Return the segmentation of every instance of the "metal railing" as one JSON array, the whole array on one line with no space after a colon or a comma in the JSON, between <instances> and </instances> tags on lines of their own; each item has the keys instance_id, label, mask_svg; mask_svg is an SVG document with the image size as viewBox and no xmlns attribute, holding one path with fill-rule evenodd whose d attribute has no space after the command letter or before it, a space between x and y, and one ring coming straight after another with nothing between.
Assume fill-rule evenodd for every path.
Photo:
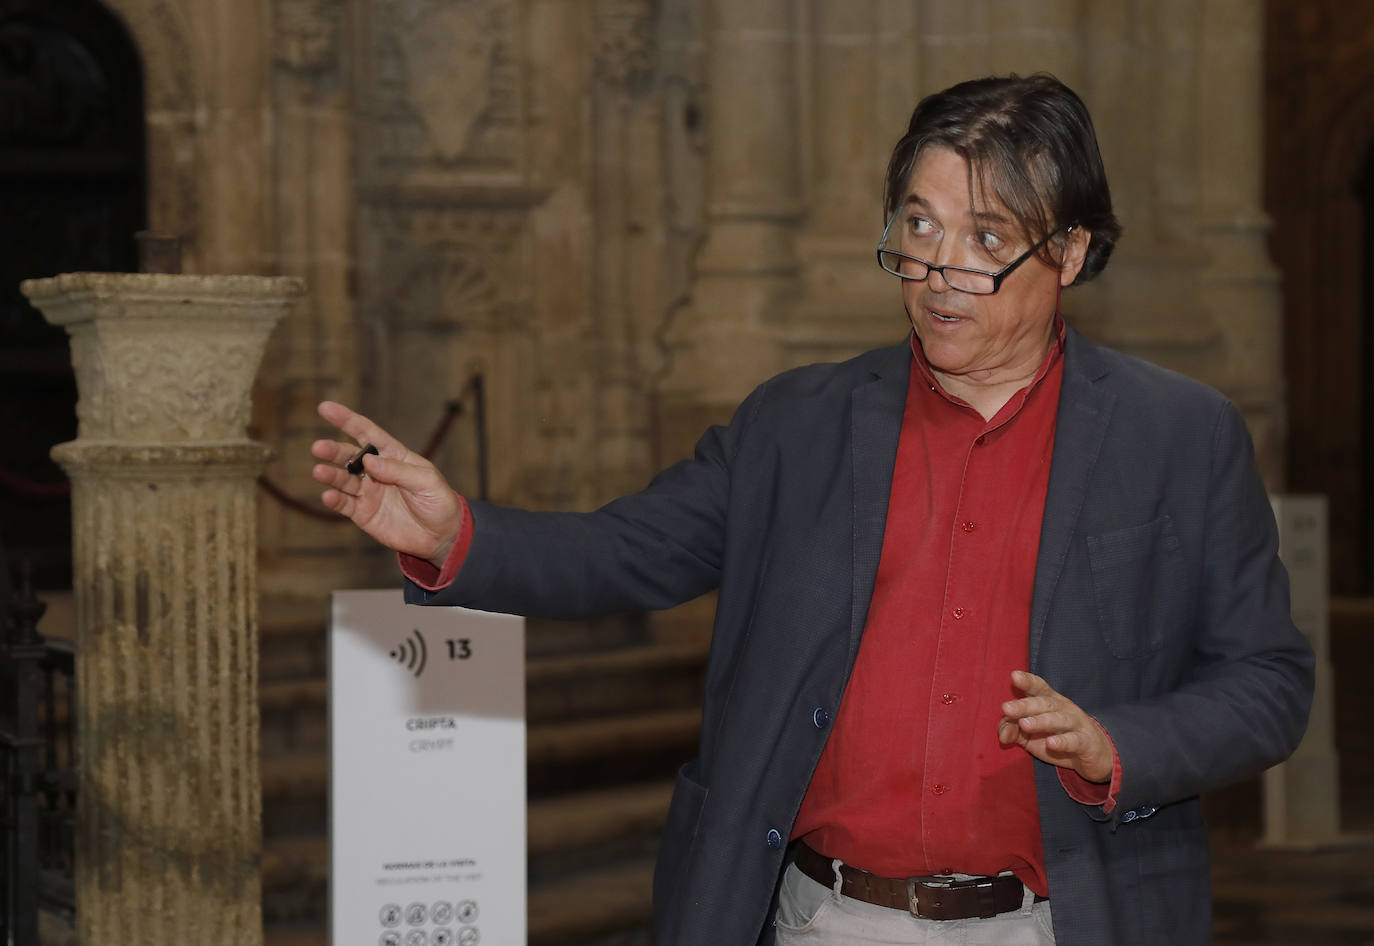
<instances>
[{"instance_id":1,"label":"metal railing","mask_svg":"<svg viewBox=\"0 0 1374 946\"><path fill-rule=\"evenodd\" d=\"M39 911L43 910L71 917L74 913L74 848L76 777L73 731L75 686L73 650L69 643L43 640L36 627L47 606L36 597L26 573L20 592L4 605L0 652L0 826L4 855L0 880L0 944L7 946L38 946Z\"/></svg>"}]
</instances>

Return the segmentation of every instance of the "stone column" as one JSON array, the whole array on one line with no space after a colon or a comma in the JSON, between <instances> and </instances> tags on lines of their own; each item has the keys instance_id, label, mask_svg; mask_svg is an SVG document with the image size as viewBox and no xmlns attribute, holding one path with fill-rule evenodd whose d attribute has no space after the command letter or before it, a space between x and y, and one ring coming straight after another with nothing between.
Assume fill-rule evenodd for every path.
<instances>
[{"instance_id":1,"label":"stone column","mask_svg":"<svg viewBox=\"0 0 1374 946\"><path fill-rule=\"evenodd\" d=\"M874 253L883 225L883 184L889 152L904 130L915 102L919 57L915 6L869 2L844 4L813 0L807 7L810 28L802 78L807 190L805 225L797 240L803 298L791 308L782 344L786 363L840 360L901 338L906 326L898 280L880 271Z\"/></svg>"},{"instance_id":2,"label":"stone column","mask_svg":"<svg viewBox=\"0 0 1374 946\"><path fill-rule=\"evenodd\" d=\"M68 330L79 390L77 439L52 449L72 481L77 659L76 733L80 773L76 853L78 941L109 946L186 943L250 946L262 943L260 788L258 749L255 480L270 450L246 437L251 387L269 332L303 288L298 280L240 276L191 276L79 273L25 282L21 288L49 321Z\"/></svg>"},{"instance_id":3,"label":"stone column","mask_svg":"<svg viewBox=\"0 0 1374 946\"><path fill-rule=\"evenodd\" d=\"M1335 744L1333 667L1330 660L1328 522L1327 498L1322 495L1272 495L1271 499L1279 530L1280 556L1290 576L1291 610L1293 621L1312 647L1316 657L1314 698L1306 734L1291 758L1263 773L1263 842L1266 846L1309 848L1340 841L1339 762Z\"/></svg>"},{"instance_id":4,"label":"stone column","mask_svg":"<svg viewBox=\"0 0 1374 946\"><path fill-rule=\"evenodd\" d=\"M1266 250L1270 222L1262 207L1263 103L1263 6L1244 0L1207 0L1203 8L1198 82L1202 212L1198 224L1200 239L1210 252L1194 302L1210 315L1224 340L1224 376L1214 382L1239 405L1254 439L1258 466L1272 490L1283 482L1283 412L1280 338L1281 298L1278 273Z\"/></svg>"},{"instance_id":5,"label":"stone column","mask_svg":"<svg viewBox=\"0 0 1374 946\"><path fill-rule=\"evenodd\" d=\"M795 227L804 210L800 185L800 136L798 127L796 10L791 0L712 0L707 5L709 88L706 120L709 129L707 235L695 262L696 277L689 304L674 314L666 336L671 368L660 386L660 423L666 456L681 456L709 422L722 421L752 388L777 369L778 317L796 291Z\"/></svg>"}]
</instances>

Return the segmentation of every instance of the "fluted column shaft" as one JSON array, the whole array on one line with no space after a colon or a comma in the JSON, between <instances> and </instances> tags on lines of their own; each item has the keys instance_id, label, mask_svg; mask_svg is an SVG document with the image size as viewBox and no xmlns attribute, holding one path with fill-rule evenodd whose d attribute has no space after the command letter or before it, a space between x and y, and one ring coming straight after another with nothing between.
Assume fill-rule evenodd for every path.
<instances>
[{"instance_id":1,"label":"fluted column shaft","mask_svg":"<svg viewBox=\"0 0 1374 946\"><path fill-rule=\"evenodd\" d=\"M177 942L248 944L261 942L260 885L260 796L257 693L255 482L268 453L262 445L135 447L68 443L53 452L73 482L74 585L79 631L77 735L81 762L77 851L78 924L81 943L159 944Z\"/></svg>"},{"instance_id":2,"label":"fluted column shaft","mask_svg":"<svg viewBox=\"0 0 1374 946\"><path fill-rule=\"evenodd\" d=\"M1209 253L1209 264L1201 275L1199 301L1209 309L1227 343L1227 371L1219 386L1241 407L1255 441L1257 461L1271 489L1283 483L1282 454L1283 426L1280 336L1281 302L1278 273L1270 259L1266 243L1271 222L1262 209L1261 163L1250 157L1263 151L1262 67L1263 7L1240 0L1208 0L1203 6L1202 70L1198 85L1201 127L1201 171L1203 204L1199 230Z\"/></svg>"},{"instance_id":3,"label":"fluted column shaft","mask_svg":"<svg viewBox=\"0 0 1374 946\"><path fill-rule=\"evenodd\" d=\"M222 946L255 946L262 942L255 482L270 450L245 436L251 386L269 331L301 288L297 281L259 278L76 274L23 284L34 304L70 334L80 397L78 438L52 450L72 481L77 659L76 737L79 767L76 860L78 941L105 946L151 946L181 942Z\"/></svg>"}]
</instances>

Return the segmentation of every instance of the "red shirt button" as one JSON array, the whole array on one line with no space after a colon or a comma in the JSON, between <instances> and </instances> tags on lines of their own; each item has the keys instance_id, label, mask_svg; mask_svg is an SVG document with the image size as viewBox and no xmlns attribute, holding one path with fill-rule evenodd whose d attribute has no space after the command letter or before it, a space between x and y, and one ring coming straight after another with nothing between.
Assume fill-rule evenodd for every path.
<instances>
[{"instance_id":1,"label":"red shirt button","mask_svg":"<svg viewBox=\"0 0 1374 946\"><path fill-rule=\"evenodd\" d=\"M946 693L942 695L941 700L945 705L953 704L958 698L957 694Z\"/></svg>"},{"instance_id":2,"label":"red shirt button","mask_svg":"<svg viewBox=\"0 0 1374 946\"><path fill-rule=\"evenodd\" d=\"M969 520L970 521L966 521L962 524L962 528L965 533L971 533L975 530L975 525L973 521Z\"/></svg>"},{"instance_id":3,"label":"red shirt button","mask_svg":"<svg viewBox=\"0 0 1374 946\"><path fill-rule=\"evenodd\" d=\"M943 795L947 790L947 786L941 783L937 783L932 786L932 793L938 796Z\"/></svg>"},{"instance_id":4,"label":"red shirt button","mask_svg":"<svg viewBox=\"0 0 1374 946\"><path fill-rule=\"evenodd\" d=\"M964 609L961 607L957 607L953 609L952 614L955 619L961 619L964 615Z\"/></svg>"}]
</instances>

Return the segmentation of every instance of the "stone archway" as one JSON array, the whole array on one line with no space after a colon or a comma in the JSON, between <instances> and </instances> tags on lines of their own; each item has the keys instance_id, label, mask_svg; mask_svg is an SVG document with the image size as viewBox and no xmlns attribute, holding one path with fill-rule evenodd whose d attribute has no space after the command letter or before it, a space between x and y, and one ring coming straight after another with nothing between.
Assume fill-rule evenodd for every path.
<instances>
[{"instance_id":1,"label":"stone archway","mask_svg":"<svg viewBox=\"0 0 1374 946\"><path fill-rule=\"evenodd\" d=\"M267 65L270 36L262 5L182 0L106 0L106 4L124 21L145 63L148 173L148 222L151 229L178 235L184 240L183 263L189 273L266 273L275 269L270 237L270 100Z\"/></svg>"}]
</instances>

